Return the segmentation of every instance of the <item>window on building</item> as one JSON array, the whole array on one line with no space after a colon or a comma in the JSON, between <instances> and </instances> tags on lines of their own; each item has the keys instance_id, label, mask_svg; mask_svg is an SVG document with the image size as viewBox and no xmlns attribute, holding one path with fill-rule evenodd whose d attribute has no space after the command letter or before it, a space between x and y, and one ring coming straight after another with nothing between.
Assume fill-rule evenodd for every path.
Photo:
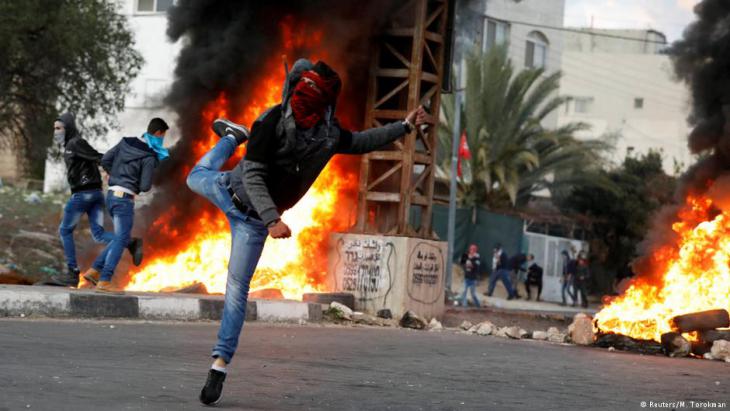
<instances>
[{"instance_id":1,"label":"window on building","mask_svg":"<svg viewBox=\"0 0 730 411\"><path fill-rule=\"evenodd\" d=\"M175 0L137 0L137 5L136 12L146 13L165 12L174 5Z\"/></svg>"},{"instance_id":2,"label":"window on building","mask_svg":"<svg viewBox=\"0 0 730 411\"><path fill-rule=\"evenodd\" d=\"M585 114L590 112L594 101L594 97L574 97L573 102L574 112L576 113Z\"/></svg>"},{"instance_id":3,"label":"window on building","mask_svg":"<svg viewBox=\"0 0 730 411\"><path fill-rule=\"evenodd\" d=\"M548 52L549 44L546 36L536 30L527 35L525 57L525 66L531 68L545 68L547 65Z\"/></svg>"},{"instance_id":4,"label":"window on building","mask_svg":"<svg viewBox=\"0 0 730 411\"><path fill-rule=\"evenodd\" d=\"M637 109L643 109L644 103L644 99L642 98L635 98L634 101L634 108Z\"/></svg>"},{"instance_id":5,"label":"window on building","mask_svg":"<svg viewBox=\"0 0 730 411\"><path fill-rule=\"evenodd\" d=\"M482 48L484 52L486 52L495 46L507 44L509 40L510 27L508 23L487 18L485 22L484 39L483 37Z\"/></svg>"}]
</instances>

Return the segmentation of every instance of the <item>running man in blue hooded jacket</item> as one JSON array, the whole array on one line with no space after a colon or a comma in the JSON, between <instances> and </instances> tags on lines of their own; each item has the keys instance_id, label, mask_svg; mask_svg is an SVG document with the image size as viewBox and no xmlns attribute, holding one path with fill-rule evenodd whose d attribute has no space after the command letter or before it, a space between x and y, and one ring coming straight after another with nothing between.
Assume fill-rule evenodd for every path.
<instances>
[{"instance_id":1,"label":"running man in blue hooded jacket","mask_svg":"<svg viewBox=\"0 0 730 411\"><path fill-rule=\"evenodd\" d=\"M169 128L166 122L159 118L153 118L148 125L147 131L142 137L126 137L106 153L101 160L102 167L109 175L109 187L106 198L106 205L109 213L112 217L114 228L114 237L96 259L89 270L84 275L85 279L96 285L96 292L103 293L124 294L123 290L111 284L112 276L124 250L130 241L134 217L134 200L136 196L151 189L153 173L159 162L169 156L168 151L162 147L164 136Z\"/></svg>"}]
</instances>

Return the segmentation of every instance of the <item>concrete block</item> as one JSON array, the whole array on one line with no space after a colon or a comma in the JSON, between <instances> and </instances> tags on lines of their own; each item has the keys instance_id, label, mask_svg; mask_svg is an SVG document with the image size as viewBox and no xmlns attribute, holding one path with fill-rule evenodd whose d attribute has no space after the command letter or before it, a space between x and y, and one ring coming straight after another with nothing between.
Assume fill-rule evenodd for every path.
<instances>
[{"instance_id":1,"label":"concrete block","mask_svg":"<svg viewBox=\"0 0 730 411\"><path fill-rule=\"evenodd\" d=\"M70 297L70 315L77 317L95 317L118 318L139 318L139 306L137 296L126 296L91 294L79 294L73 293Z\"/></svg>"},{"instance_id":2,"label":"concrete block","mask_svg":"<svg viewBox=\"0 0 730 411\"><path fill-rule=\"evenodd\" d=\"M27 315L31 314L52 316L67 315L70 308L70 293L65 290L62 292L54 292L43 289L31 289L26 286L2 286L0 289L0 316L18 316L22 314Z\"/></svg>"},{"instance_id":3,"label":"concrete block","mask_svg":"<svg viewBox=\"0 0 730 411\"><path fill-rule=\"evenodd\" d=\"M287 300L256 300L257 314L259 320L268 321L296 321L300 320L313 321L321 320L322 316L320 305L311 303Z\"/></svg>"},{"instance_id":4,"label":"concrete block","mask_svg":"<svg viewBox=\"0 0 730 411\"><path fill-rule=\"evenodd\" d=\"M447 243L416 238L376 235L335 233L331 236L328 261L328 286L333 291L352 293L355 299L355 310L373 314L384 308L390 309L394 318L401 318L407 311L411 311L425 318L440 318L444 312L444 279Z\"/></svg>"},{"instance_id":5,"label":"concrete block","mask_svg":"<svg viewBox=\"0 0 730 411\"><path fill-rule=\"evenodd\" d=\"M192 298L166 297L145 297L138 297L139 309L139 317L146 319L185 320L196 320L200 319L200 305L198 299Z\"/></svg>"},{"instance_id":6,"label":"concrete block","mask_svg":"<svg viewBox=\"0 0 730 411\"><path fill-rule=\"evenodd\" d=\"M217 321L221 320L224 306L224 299L202 298L198 300L199 308L199 319L215 320ZM246 321L254 321L258 319L257 308L256 302L248 299L246 309Z\"/></svg>"}]
</instances>

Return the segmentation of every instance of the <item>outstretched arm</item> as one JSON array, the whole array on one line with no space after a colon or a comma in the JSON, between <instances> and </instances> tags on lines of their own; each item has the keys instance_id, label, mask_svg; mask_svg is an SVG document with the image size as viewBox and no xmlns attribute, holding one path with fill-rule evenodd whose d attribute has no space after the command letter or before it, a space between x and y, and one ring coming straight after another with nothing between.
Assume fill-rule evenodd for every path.
<instances>
[{"instance_id":1,"label":"outstretched arm","mask_svg":"<svg viewBox=\"0 0 730 411\"><path fill-rule=\"evenodd\" d=\"M391 123L381 127L373 128L359 132L354 132L343 130L337 152L344 154L363 154L379 149L412 131L412 127L418 127L423 124L429 123L430 119L422 106L408 114L405 120Z\"/></svg>"}]
</instances>

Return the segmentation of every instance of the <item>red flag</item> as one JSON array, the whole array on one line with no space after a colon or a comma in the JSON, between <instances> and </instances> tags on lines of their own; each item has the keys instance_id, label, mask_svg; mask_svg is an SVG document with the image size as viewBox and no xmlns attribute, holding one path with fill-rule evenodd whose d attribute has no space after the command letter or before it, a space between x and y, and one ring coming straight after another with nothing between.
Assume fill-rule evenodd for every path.
<instances>
[{"instance_id":1,"label":"red flag","mask_svg":"<svg viewBox=\"0 0 730 411\"><path fill-rule=\"evenodd\" d=\"M471 155L467 140L466 132L464 129L460 138L460 142L458 152L457 171L457 175L462 178L462 167L461 163L462 159L469 160L471 159Z\"/></svg>"}]
</instances>

